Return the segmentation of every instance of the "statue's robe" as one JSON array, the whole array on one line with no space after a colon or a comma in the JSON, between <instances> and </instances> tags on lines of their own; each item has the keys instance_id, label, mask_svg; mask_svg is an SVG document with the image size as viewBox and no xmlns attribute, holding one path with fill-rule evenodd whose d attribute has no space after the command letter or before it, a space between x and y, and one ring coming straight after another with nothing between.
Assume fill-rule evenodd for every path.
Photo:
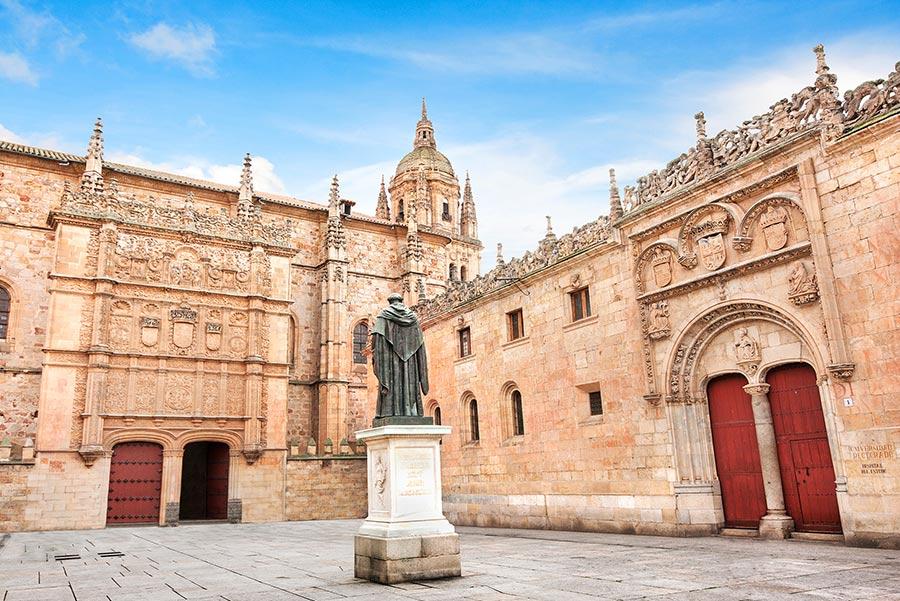
<instances>
[{"instance_id":1,"label":"statue's robe","mask_svg":"<svg viewBox=\"0 0 900 601\"><path fill-rule=\"evenodd\" d=\"M379 390L376 417L401 416L424 416L422 395L428 393L429 388L426 355L423 335L416 314L404 306L397 307L389 306L376 319L372 334L373 359L375 375L379 383Z\"/></svg>"}]
</instances>

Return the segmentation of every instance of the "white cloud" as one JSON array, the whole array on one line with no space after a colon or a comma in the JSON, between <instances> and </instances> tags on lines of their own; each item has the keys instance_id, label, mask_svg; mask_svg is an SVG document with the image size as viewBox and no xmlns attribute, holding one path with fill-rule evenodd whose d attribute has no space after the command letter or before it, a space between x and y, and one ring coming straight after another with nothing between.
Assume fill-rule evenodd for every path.
<instances>
[{"instance_id":1,"label":"white cloud","mask_svg":"<svg viewBox=\"0 0 900 601\"><path fill-rule=\"evenodd\" d=\"M27 60L17 53L6 53L0 52L0 76L14 82L18 82L33 86L37 85L39 79Z\"/></svg>"},{"instance_id":2,"label":"white cloud","mask_svg":"<svg viewBox=\"0 0 900 601\"><path fill-rule=\"evenodd\" d=\"M0 140L21 144L25 144L24 139L17 134L0 124Z\"/></svg>"},{"instance_id":3,"label":"white cloud","mask_svg":"<svg viewBox=\"0 0 900 601\"><path fill-rule=\"evenodd\" d=\"M108 161L186 176L191 178L207 180L233 186L239 185L242 163L217 164L195 157L184 157L173 161L155 162L149 161L137 153L111 151L104 157ZM263 156L254 156L252 160L252 167L254 190L260 193L267 193L282 194L285 190L284 183L276 173L273 163Z\"/></svg>"},{"instance_id":4,"label":"white cloud","mask_svg":"<svg viewBox=\"0 0 900 601\"><path fill-rule=\"evenodd\" d=\"M725 71L713 72L694 71L682 74L665 84L669 93L660 96L674 99L666 120L676 119L677 127L668 129L682 140L680 144L686 150L693 142L693 113L703 109L709 125L708 131L711 136L723 129L733 129L744 121L765 112L779 99L789 97L804 87L814 83L816 62L811 44L788 47L750 61L743 61ZM851 36L826 44L826 58L832 73L836 74L841 92L855 87L866 80L886 77L892 70L900 54L900 41L896 36L868 33Z\"/></svg>"},{"instance_id":5,"label":"white cloud","mask_svg":"<svg viewBox=\"0 0 900 601\"><path fill-rule=\"evenodd\" d=\"M17 0L0 0L0 6L12 25L17 38L23 41L28 49L32 49L49 40L59 56L64 57L78 49L87 37L81 33L73 33L58 19L49 11L45 10L41 12L27 8Z\"/></svg>"},{"instance_id":6,"label":"white cloud","mask_svg":"<svg viewBox=\"0 0 900 601\"><path fill-rule=\"evenodd\" d=\"M216 49L216 37L212 28L204 24L196 25L190 22L180 29L161 22L142 33L130 36L130 42L154 58L170 60L180 64L193 74L199 76L210 76L214 74L213 59Z\"/></svg>"}]
</instances>

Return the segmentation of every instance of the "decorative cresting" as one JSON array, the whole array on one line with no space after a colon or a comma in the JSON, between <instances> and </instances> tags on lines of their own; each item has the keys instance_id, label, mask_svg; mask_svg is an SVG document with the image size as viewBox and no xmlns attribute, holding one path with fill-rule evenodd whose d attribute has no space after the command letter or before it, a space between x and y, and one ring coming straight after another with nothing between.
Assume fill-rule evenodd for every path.
<instances>
[{"instance_id":1,"label":"decorative cresting","mask_svg":"<svg viewBox=\"0 0 900 601\"><path fill-rule=\"evenodd\" d=\"M805 133L818 130L825 141L830 141L871 121L897 112L900 107L900 61L886 79L868 81L845 93L841 102L836 77L827 66L823 47L819 45L814 48L817 61L815 82L792 95L790 99L782 99L771 106L769 111L746 121L735 129L722 131L711 138L706 138L705 119L701 112L696 115L698 140L696 145L670 162L662 169L637 178L636 185L624 187L623 209L626 215L641 206L673 196L690 186L712 178L725 169L745 159Z\"/></svg>"},{"instance_id":2,"label":"decorative cresting","mask_svg":"<svg viewBox=\"0 0 900 601\"><path fill-rule=\"evenodd\" d=\"M96 129L89 148L87 166L80 186L76 191L66 182L61 201L60 208L50 214L49 221L67 218L87 219L143 228L172 231L184 238L198 236L285 248L289 248L291 243L291 224L289 220L264 220L258 205L253 199L251 185L247 174L242 175L241 197L239 201L239 214L237 218L230 217L224 211L220 214L211 213L208 206L202 212L195 210L193 196L189 193L179 206L172 206L170 199L163 202L151 194L146 200L138 199L135 194L127 195L119 190L116 180L111 178L106 185L100 170L90 170L94 157L90 154L96 146L102 149L102 140L94 142L99 133ZM249 168L249 161L245 166L245 173Z\"/></svg>"},{"instance_id":3,"label":"decorative cresting","mask_svg":"<svg viewBox=\"0 0 900 601\"><path fill-rule=\"evenodd\" d=\"M575 228L569 233L557 238L551 231L542 240L535 251L528 251L523 255L498 264L494 269L467 282L451 282L447 292L419 304L414 308L422 321L426 321L467 302L498 289L512 285L512 282L555 264L595 246L610 240L610 225L608 216L601 216L596 220Z\"/></svg>"},{"instance_id":4,"label":"decorative cresting","mask_svg":"<svg viewBox=\"0 0 900 601\"><path fill-rule=\"evenodd\" d=\"M748 301L730 303L710 310L692 321L677 339L669 355L667 370L666 399L667 403L692 403L705 401L705 395L700 386L702 378L695 370L699 358L706 344L719 332L742 322L754 320L765 321L777 324L794 334L812 350L813 346L808 343L808 336L796 322L779 308L759 301ZM756 373L759 362L759 352L758 343L750 338L745 331L739 331L735 346L739 364L748 375Z\"/></svg>"}]
</instances>

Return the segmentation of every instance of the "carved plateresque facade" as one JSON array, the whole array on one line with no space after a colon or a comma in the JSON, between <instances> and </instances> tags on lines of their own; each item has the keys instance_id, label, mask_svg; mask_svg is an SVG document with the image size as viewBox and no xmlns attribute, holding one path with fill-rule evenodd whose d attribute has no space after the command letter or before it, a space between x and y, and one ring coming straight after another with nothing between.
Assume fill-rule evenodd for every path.
<instances>
[{"instance_id":1,"label":"carved plateresque facade","mask_svg":"<svg viewBox=\"0 0 900 601\"><path fill-rule=\"evenodd\" d=\"M366 405L366 365L353 356L353 332L369 323L391 291L404 290L409 304L447 289L453 257L465 256L472 274L478 274L480 245L475 235L472 203L470 236L462 236L456 209L444 228L417 222L415 210L403 222L353 213L334 178L327 205L254 192L249 154L236 188L103 161L103 130L98 119L85 157L0 142L0 286L11 296L8 331L0 341L0 402L4 454L0 452L0 530L104 527L116 509L117 519L134 519L129 511L146 496L158 495L158 523L173 524L179 520L188 445L199 442L227 444L227 518L232 521L362 517L366 508L365 453L352 434L370 423L374 407ZM140 473L150 488L135 496L110 493L111 471L135 469L141 460L116 466L116 447L139 442L160 451L160 474ZM438 182L427 177L419 192L423 198L436 194ZM441 194L453 196L452 181L440 173ZM378 212L388 202L383 185Z\"/></svg>"},{"instance_id":2,"label":"carved plateresque facade","mask_svg":"<svg viewBox=\"0 0 900 601\"><path fill-rule=\"evenodd\" d=\"M557 238L550 229L535 251L505 262L499 248L496 268L417 306L429 345L433 385L426 404L455 432L443 444L445 511L455 524L631 532L682 535L712 533L737 522L726 473L735 457L756 471L761 505L751 524L763 536L787 536L793 531L830 532L858 545L900 546L900 388L894 375L900 370L897 223L900 200L900 63L886 79L867 82L841 96L819 45L815 83L736 128L708 137L702 112L697 115L697 145L660 170L641 177L621 195L611 169L609 214ZM736 434L720 435L721 418L712 419L710 392L721 381L738 381L737 396L725 400L747 408L750 430L748 445L733 445ZM818 397L802 434L789 433L795 395ZM812 468L800 464L820 421L822 446ZM813 374L805 388L799 384L785 395L781 375ZM586 288L593 310L577 320L575 295ZM834 503L833 517L817 522L811 517L827 497ZM472 353L460 351L468 328ZM508 321L521 314L516 333Z\"/></svg>"}]
</instances>

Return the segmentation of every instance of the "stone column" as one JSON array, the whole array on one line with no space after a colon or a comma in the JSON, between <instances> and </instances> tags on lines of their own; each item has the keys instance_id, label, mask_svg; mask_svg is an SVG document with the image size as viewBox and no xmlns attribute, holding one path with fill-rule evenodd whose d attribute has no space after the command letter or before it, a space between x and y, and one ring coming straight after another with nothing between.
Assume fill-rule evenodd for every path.
<instances>
[{"instance_id":1,"label":"stone column","mask_svg":"<svg viewBox=\"0 0 900 601\"><path fill-rule=\"evenodd\" d=\"M762 538L784 539L788 537L794 526L793 520L786 512L771 410L767 394L771 386L763 383L744 386L744 390L751 396L751 400L763 479L767 513L760 520L759 533Z\"/></svg>"},{"instance_id":2,"label":"stone column","mask_svg":"<svg viewBox=\"0 0 900 601\"><path fill-rule=\"evenodd\" d=\"M178 526L180 511L181 479L182 473L183 449L163 450L163 468L161 497L163 504L163 525L170 526Z\"/></svg>"}]
</instances>

